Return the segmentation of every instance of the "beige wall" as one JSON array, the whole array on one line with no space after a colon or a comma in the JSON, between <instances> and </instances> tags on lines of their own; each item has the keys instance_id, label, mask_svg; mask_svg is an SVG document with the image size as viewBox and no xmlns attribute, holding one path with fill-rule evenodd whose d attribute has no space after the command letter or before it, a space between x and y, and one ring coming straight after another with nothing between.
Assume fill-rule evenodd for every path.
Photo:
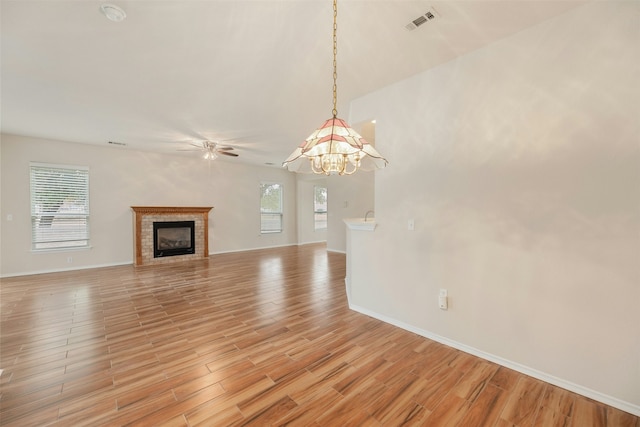
<instances>
[{"instance_id":1,"label":"beige wall","mask_svg":"<svg viewBox=\"0 0 640 427\"><path fill-rule=\"evenodd\" d=\"M297 200L298 236L298 240L299 244L315 243L320 242L326 242L327 238L327 230L315 230L315 223L313 214L314 204L314 186L327 186L326 178L322 175L297 174Z\"/></svg>"},{"instance_id":2,"label":"beige wall","mask_svg":"<svg viewBox=\"0 0 640 427\"><path fill-rule=\"evenodd\" d=\"M375 174L379 172L367 171L369 172L359 172L351 176L331 176L327 178L329 196L327 249L336 252L345 252L347 244L346 239L346 227L343 220L346 218L363 218L368 210L374 210L374 196Z\"/></svg>"},{"instance_id":3,"label":"beige wall","mask_svg":"<svg viewBox=\"0 0 640 427\"><path fill-rule=\"evenodd\" d=\"M145 152L126 149L55 141L9 135L3 135L0 142L1 164L1 276L131 263L133 258L132 213L129 206L214 206L209 217L209 252L214 253L296 244L296 175L277 168L253 167L230 161L206 162L201 158ZM88 166L90 171L90 216L91 249L85 250L35 253L30 250L29 161ZM285 189L285 228L282 234L260 235L259 202L259 185L261 181L283 182ZM10 221L6 220L8 215L14 218Z\"/></svg>"},{"instance_id":4,"label":"beige wall","mask_svg":"<svg viewBox=\"0 0 640 427\"><path fill-rule=\"evenodd\" d=\"M356 100L352 105L352 121L376 117L376 146L391 162L387 169L376 173L375 205L378 227L375 232L355 232L352 241L351 302L356 309L435 338L640 415L640 84L639 30L640 2L592 2L561 16L431 70ZM438 310L437 297L440 288L449 290L450 310ZM408 231L407 222L415 219L415 231Z\"/></svg>"}]
</instances>

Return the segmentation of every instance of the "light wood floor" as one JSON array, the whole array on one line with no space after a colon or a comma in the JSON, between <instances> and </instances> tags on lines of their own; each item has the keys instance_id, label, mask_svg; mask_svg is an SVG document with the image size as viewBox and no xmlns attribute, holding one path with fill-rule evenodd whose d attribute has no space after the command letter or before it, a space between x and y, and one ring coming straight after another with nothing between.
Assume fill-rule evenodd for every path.
<instances>
[{"instance_id":1,"label":"light wood floor","mask_svg":"<svg viewBox=\"0 0 640 427\"><path fill-rule=\"evenodd\" d=\"M326 252L323 244L211 256L209 260L175 264L169 267L139 267L127 266L3 279L1 296L0 419L2 426L162 425L171 426L291 425L300 426L387 426L410 425L439 426L640 426L639 418L354 312L348 310L344 287L345 255Z\"/></svg>"}]
</instances>

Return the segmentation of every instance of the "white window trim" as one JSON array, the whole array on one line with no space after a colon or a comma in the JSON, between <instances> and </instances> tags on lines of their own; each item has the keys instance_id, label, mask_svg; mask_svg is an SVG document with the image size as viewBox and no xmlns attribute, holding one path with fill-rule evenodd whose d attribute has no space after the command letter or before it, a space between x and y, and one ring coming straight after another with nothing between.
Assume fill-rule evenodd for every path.
<instances>
[{"instance_id":1,"label":"white window trim","mask_svg":"<svg viewBox=\"0 0 640 427\"><path fill-rule=\"evenodd\" d=\"M260 235L269 235L283 233L284 229L284 206L285 190L283 182L271 181L261 181L259 188L263 186L272 185L279 185L281 190L280 207L280 212L271 213L269 214L276 215L280 215L280 230L266 231L262 229L262 194L260 191L259 198L259 211L260 215L259 220L259 225Z\"/></svg>"},{"instance_id":2,"label":"white window trim","mask_svg":"<svg viewBox=\"0 0 640 427\"><path fill-rule=\"evenodd\" d=\"M316 208L316 191L317 187L324 188L327 193L328 193L328 189L326 185L314 185L313 190L313 203L314 225L314 232L322 232L327 230L328 228L328 209L324 211L317 211ZM327 224L326 226L322 228L318 228L317 226L317 222L315 218L316 214L319 214L317 213L322 213L327 214Z\"/></svg>"},{"instance_id":3,"label":"white window trim","mask_svg":"<svg viewBox=\"0 0 640 427\"><path fill-rule=\"evenodd\" d=\"M77 251L91 249L90 240L90 184L89 167L76 165L35 162L29 162L29 192L30 210L31 234L31 252L36 253ZM31 176L34 168L58 169L65 170L86 171L86 195L87 201L86 210L79 215L86 217L86 227L85 232L86 237L77 241L85 241L85 245L79 245L59 247L35 247L45 242L36 242L34 234L34 225L35 217L33 209L33 184Z\"/></svg>"}]
</instances>

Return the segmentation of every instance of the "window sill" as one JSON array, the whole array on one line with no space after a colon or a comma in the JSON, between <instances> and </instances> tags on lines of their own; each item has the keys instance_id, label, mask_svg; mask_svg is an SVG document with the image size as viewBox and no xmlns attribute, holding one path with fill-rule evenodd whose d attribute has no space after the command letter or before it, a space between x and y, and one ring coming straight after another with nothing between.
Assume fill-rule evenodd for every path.
<instances>
[{"instance_id":1,"label":"window sill","mask_svg":"<svg viewBox=\"0 0 640 427\"><path fill-rule=\"evenodd\" d=\"M80 247L58 248L36 249L30 249L31 253L38 254L47 253L70 252L75 252L92 249L92 246L82 246L84 247Z\"/></svg>"}]
</instances>

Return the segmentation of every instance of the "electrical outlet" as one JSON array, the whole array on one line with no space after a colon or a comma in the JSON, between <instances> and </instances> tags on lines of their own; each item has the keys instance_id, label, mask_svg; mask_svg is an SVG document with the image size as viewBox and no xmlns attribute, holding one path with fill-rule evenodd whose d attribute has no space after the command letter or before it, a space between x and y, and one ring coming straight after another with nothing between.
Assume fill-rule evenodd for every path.
<instances>
[{"instance_id":1,"label":"electrical outlet","mask_svg":"<svg viewBox=\"0 0 640 427\"><path fill-rule=\"evenodd\" d=\"M68 257L67 258L67 263L71 263L73 262L73 258L70 256Z\"/></svg>"},{"instance_id":2,"label":"electrical outlet","mask_svg":"<svg viewBox=\"0 0 640 427\"><path fill-rule=\"evenodd\" d=\"M415 228L415 224L414 219L409 219L408 222L408 229L409 231L413 231Z\"/></svg>"}]
</instances>

